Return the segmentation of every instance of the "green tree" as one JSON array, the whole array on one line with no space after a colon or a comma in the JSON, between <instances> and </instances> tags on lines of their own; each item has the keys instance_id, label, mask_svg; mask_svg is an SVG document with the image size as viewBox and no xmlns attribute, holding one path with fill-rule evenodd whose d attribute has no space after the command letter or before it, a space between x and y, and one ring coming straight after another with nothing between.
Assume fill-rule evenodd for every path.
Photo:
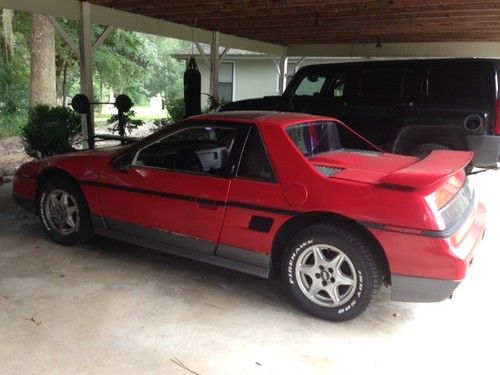
<instances>
[{"instance_id":1,"label":"green tree","mask_svg":"<svg viewBox=\"0 0 500 375\"><path fill-rule=\"evenodd\" d=\"M10 27L3 26L0 30L0 39L1 41L0 52L0 136L17 135L20 125L26 121L27 116L29 93L30 67L26 62L30 60L30 53L27 42L27 35L29 35L31 28L31 18L27 13L19 12L14 12L11 19L11 23Z\"/></svg>"}]
</instances>

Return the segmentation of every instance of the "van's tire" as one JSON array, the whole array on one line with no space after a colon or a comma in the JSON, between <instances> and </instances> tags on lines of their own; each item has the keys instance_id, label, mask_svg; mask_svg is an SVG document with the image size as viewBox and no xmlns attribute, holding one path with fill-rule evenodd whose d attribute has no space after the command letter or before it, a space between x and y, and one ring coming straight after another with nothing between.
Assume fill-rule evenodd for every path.
<instances>
[{"instance_id":1,"label":"van's tire","mask_svg":"<svg viewBox=\"0 0 500 375\"><path fill-rule=\"evenodd\" d=\"M344 321L352 319L363 313L372 302L381 285L383 268L379 257L368 241L356 231L349 228L330 224L317 224L306 228L300 232L290 241L283 254L281 268L281 273L286 290L298 307L310 314L331 321Z\"/></svg>"},{"instance_id":2,"label":"van's tire","mask_svg":"<svg viewBox=\"0 0 500 375\"><path fill-rule=\"evenodd\" d=\"M62 176L48 180L40 189L38 204L38 209L41 222L44 229L47 233L55 242L68 246L83 243L93 237L93 231L90 216L90 212L86 200L78 186L69 178Z\"/></svg>"}]
</instances>

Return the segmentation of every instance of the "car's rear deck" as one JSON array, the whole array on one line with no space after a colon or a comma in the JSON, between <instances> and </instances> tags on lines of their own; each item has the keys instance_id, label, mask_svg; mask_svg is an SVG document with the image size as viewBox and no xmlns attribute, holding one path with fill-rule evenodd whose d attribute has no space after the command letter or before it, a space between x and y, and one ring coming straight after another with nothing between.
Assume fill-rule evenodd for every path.
<instances>
[{"instance_id":1,"label":"car's rear deck","mask_svg":"<svg viewBox=\"0 0 500 375\"><path fill-rule=\"evenodd\" d=\"M390 289L383 288L370 311L352 321L338 324L316 319L290 306L277 279L268 281L189 260L162 254L109 239L97 238L90 244L78 247L63 247L49 240L38 221L16 205L10 198L12 184L0 186L0 350L1 373L153 373L186 374L180 363L198 374L236 374L319 373L358 374L371 371L416 374L424 371L470 373L477 372L478 368L497 368L497 349L495 345L485 345L485 339L499 333L498 316L500 305L497 295L500 232L494 228L500 220L500 201L497 190L500 185L500 173L489 172L471 178L479 196L487 202L489 227L484 242L480 245L471 273L455 294L454 299L434 304L400 304L389 301Z\"/></svg>"}]
</instances>

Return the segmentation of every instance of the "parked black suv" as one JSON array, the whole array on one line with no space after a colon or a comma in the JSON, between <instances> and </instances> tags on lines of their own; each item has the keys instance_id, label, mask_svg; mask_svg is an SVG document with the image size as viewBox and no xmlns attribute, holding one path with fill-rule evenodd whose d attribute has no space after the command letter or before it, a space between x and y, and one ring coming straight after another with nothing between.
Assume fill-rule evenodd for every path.
<instances>
[{"instance_id":1,"label":"parked black suv","mask_svg":"<svg viewBox=\"0 0 500 375\"><path fill-rule=\"evenodd\" d=\"M475 154L473 162L474 166L486 168L496 168L500 155L500 103L498 83L500 68L500 59L440 59L381 61L312 65L301 68L293 78L282 96L252 99L229 103L221 107L220 111L239 110L270 110L302 112L336 117L343 121L374 143L391 152L422 156L434 149L472 150ZM363 147L350 138L348 146Z\"/></svg>"}]
</instances>

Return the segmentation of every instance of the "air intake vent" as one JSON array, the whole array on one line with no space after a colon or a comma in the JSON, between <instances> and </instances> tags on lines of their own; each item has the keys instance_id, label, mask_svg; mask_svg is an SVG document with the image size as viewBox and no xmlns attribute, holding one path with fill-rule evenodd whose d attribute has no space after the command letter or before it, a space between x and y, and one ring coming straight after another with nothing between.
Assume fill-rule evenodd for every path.
<instances>
[{"instance_id":1,"label":"air intake vent","mask_svg":"<svg viewBox=\"0 0 500 375\"><path fill-rule=\"evenodd\" d=\"M383 154L381 153L383 152L368 150L360 149L346 148L342 148L335 151L337 152L352 153L357 154L370 156L377 157Z\"/></svg>"},{"instance_id":2,"label":"air intake vent","mask_svg":"<svg viewBox=\"0 0 500 375\"><path fill-rule=\"evenodd\" d=\"M324 175L324 176L331 177L342 170L343 169L339 168L324 166L315 165L316 170L320 173Z\"/></svg>"}]
</instances>

